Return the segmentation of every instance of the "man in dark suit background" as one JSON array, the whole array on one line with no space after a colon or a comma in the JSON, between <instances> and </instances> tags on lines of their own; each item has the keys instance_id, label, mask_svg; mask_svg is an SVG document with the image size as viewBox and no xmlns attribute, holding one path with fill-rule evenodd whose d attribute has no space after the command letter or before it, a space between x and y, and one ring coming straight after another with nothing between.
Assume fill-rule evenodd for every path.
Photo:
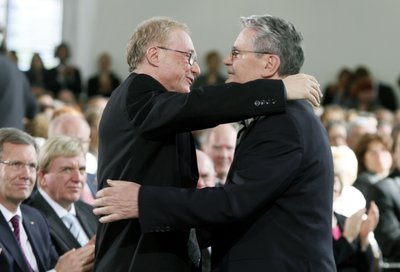
<instances>
[{"instance_id":1,"label":"man in dark suit background","mask_svg":"<svg viewBox=\"0 0 400 272\"><path fill-rule=\"evenodd\" d=\"M185 190L171 187L161 188L154 186L138 185L131 182L113 181L109 182L112 186L97 193L95 213L107 215L100 220L106 222L119 219L136 217L140 213L140 227L144 233L166 232L193 226L211 229L212 263L213 271L253 271L336 271L332 250L331 225L333 186L333 170L331 153L325 129L306 101L288 101L285 112L274 113L248 120L246 130L239 134L239 143L224 187ZM242 18L243 28L235 42L231 54L224 60L228 70L228 82L244 83L258 78L281 79L289 75L298 73L304 61L303 51L301 45L302 38L293 25L277 17L266 15ZM233 99L241 99L233 94ZM244 100L242 106L247 106Z\"/></svg>"},{"instance_id":2,"label":"man in dark suit background","mask_svg":"<svg viewBox=\"0 0 400 272\"><path fill-rule=\"evenodd\" d=\"M45 215L49 223L51 237L59 256L72 249L82 247L94 236L97 229L97 219L92 211L92 207L79 199L86 181L86 168L85 152L79 140L66 136L56 136L47 140L45 144L40 149L38 161L39 168L38 173L38 190L30 197L29 205L38 209ZM68 220L69 215L73 221Z\"/></svg>"},{"instance_id":3,"label":"man in dark suit background","mask_svg":"<svg viewBox=\"0 0 400 272\"><path fill-rule=\"evenodd\" d=\"M94 251L94 245L88 245L79 249L70 251L59 258L50 239L48 224L45 218L40 212L33 208L21 203L30 196L36 179L37 149L34 139L24 132L13 128L0 128L0 135L0 249L0 271L5 272L26 272L35 271L44 272L54 268L57 271L90 271L93 265Z\"/></svg>"},{"instance_id":4,"label":"man in dark suit background","mask_svg":"<svg viewBox=\"0 0 400 272\"><path fill-rule=\"evenodd\" d=\"M194 78L201 72L196 60L196 53L186 25L167 18L154 18L144 22L135 30L128 45L127 58L131 73L127 78L112 94L101 119L99 131L99 158L98 179L100 188L106 187L108 178L114 179L139 180L142 184L188 188L196 187L198 176L193 138L189 131L211 127L224 122L231 122L271 112L283 111L285 107L285 86L288 98L310 97L315 102L319 99L318 85L311 77L300 75L282 80L260 80L241 85L236 83L190 90ZM165 233L152 233L142 234L138 220L125 220L99 225L96 241L96 271L180 271L190 271L191 264L187 247L189 234L189 230L178 230ZM316 100L310 93L316 94ZM305 85L309 89L304 91Z\"/></svg>"}]
</instances>

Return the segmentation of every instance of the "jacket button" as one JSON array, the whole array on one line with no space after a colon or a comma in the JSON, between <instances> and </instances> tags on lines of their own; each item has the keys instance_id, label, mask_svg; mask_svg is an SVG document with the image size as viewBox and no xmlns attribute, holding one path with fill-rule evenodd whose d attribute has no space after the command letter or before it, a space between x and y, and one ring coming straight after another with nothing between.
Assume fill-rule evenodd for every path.
<instances>
[{"instance_id":1,"label":"jacket button","mask_svg":"<svg viewBox=\"0 0 400 272\"><path fill-rule=\"evenodd\" d=\"M258 100L257 99L254 103L254 104L256 107L260 106L261 102Z\"/></svg>"}]
</instances>

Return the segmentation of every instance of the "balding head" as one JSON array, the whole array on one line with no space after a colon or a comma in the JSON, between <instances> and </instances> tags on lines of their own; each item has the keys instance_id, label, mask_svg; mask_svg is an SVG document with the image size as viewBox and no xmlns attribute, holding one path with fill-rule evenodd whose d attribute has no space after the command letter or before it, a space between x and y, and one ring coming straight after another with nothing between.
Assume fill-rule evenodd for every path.
<instances>
[{"instance_id":1,"label":"balding head","mask_svg":"<svg viewBox=\"0 0 400 272\"><path fill-rule=\"evenodd\" d=\"M55 136L64 135L80 140L86 152L88 151L90 140L90 128L86 120L82 117L77 115L69 114L62 114L50 122L48 133L48 137L51 138Z\"/></svg>"},{"instance_id":2,"label":"balding head","mask_svg":"<svg viewBox=\"0 0 400 272\"><path fill-rule=\"evenodd\" d=\"M237 131L235 127L231 124L223 124L218 126L211 129L210 133L204 145L204 150L211 158L214 164L217 175L221 182L225 182L226 177L233 159L236 143Z\"/></svg>"},{"instance_id":3,"label":"balding head","mask_svg":"<svg viewBox=\"0 0 400 272\"><path fill-rule=\"evenodd\" d=\"M196 150L197 163L198 167L199 175L199 179L197 184L197 188L202 189L200 188L209 187L215 187L217 181L216 179L214 165L211 159L205 152L198 150Z\"/></svg>"}]
</instances>

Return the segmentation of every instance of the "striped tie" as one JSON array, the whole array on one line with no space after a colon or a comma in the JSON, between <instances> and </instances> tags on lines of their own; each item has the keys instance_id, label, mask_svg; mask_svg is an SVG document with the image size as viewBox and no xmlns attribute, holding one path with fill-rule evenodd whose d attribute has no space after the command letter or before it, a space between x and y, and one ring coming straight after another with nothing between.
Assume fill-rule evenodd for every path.
<instances>
[{"instance_id":1,"label":"striped tie","mask_svg":"<svg viewBox=\"0 0 400 272\"><path fill-rule=\"evenodd\" d=\"M88 242L81 230L81 229L78 225L78 223L76 217L72 214L68 213L62 218L67 225L67 226L71 233L79 243L82 246L86 244Z\"/></svg>"},{"instance_id":2,"label":"striped tie","mask_svg":"<svg viewBox=\"0 0 400 272\"><path fill-rule=\"evenodd\" d=\"M13 216L10 221L13 227L13 232L20 248L24 258L27 264L29 271L32 272L34 271L31 266L29 262L21 245L20 234L19 216L17 215Z\"/></svg>"}]
</instances>

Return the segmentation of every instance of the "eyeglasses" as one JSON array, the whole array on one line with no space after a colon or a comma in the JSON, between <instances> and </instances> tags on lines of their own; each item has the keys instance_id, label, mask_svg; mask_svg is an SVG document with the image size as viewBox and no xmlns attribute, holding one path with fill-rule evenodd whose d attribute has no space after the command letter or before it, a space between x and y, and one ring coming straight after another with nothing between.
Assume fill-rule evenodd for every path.
<instances>
[{"instance_id":1,"label":"eyeglasses","mask_svg":"<svg viewBox=\"0 0 400 272\"><path fill-rule=\"evenodd\" d=\"M179 50L167 48L165 47L158 46L156 47L165 50L177 52L183 54L187 57L188 57L188 64L191 66L193 66L194 63L197 62L197 57L195 53L193 52L187 52Z\"/></svg>"},{"instance_id":2,"label":"eyeglasses","mask_svg":"<svg viewBox=\"0 0 400 272\"><path fill-rule=\"evenodd\" d=\"M231 50L230 54L231 60L232 61L237 58L238 58L238 55L245 53L262 54L272 54L272 53L264 51L258 51L242 50L236 49L234 46Z\"/></svg>"},{"instance_id":3,"label":"eyeglasses","mask_svg":"<svg viewBox=\"0 0 400 272\"><path fill-rule=\"evenodd\" d=\"M31 173L38 171L37 170L37 165L34 163L25 163L21 161L0 161L0 163L4 164L10 167L11 167L12 170L17 171L23 169L26 165Z\"/></svg>"}]
</instances>

